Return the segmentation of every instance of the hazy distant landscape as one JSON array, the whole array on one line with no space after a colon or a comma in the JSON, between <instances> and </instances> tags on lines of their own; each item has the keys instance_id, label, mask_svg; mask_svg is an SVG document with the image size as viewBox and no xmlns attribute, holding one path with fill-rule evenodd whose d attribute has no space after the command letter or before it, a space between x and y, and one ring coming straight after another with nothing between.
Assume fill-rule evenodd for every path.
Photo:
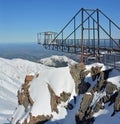
<instances>
[{"instance_id":1,"label":"hazy distant landscape","mask_svg":"<svg viewBox=\"0 0 120 124\"><path fill-rule=\"evenodd\" d=\"M71 57L69 58L73 57L74 59L75 55L72 55L68 53L64 53L56 51L48 50L47 50L43 47L40 45L39 45L35 42L36 43L32 42L34 43L0 43L0 57L9 59L18 58L26 59L32 61L36 62L41 59L47 57L48 57L55 54L56 55L65 55Z\"/></svg>"}]
</instances>

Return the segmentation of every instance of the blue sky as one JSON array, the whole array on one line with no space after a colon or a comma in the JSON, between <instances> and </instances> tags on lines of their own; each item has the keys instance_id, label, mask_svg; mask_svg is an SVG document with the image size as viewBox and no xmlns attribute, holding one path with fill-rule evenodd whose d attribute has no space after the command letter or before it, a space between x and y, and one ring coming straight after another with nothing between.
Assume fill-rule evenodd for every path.
<instances>
[{"instance_id":1,"label":"blue sky","mask_svg":"<svg viewBox=\"0 0 120 124\"><path fill-rule=\"evenodd\" d=\"M114 22L120 25L120 0L0 0L0 42L36 42L36 36L37 32L52 31L59 32L65 25L74 15L77 11L83 7L84 8L89 8L94 9L98 8L108 15L110 18L114 20Z\"/></svg>"}]
</instances>

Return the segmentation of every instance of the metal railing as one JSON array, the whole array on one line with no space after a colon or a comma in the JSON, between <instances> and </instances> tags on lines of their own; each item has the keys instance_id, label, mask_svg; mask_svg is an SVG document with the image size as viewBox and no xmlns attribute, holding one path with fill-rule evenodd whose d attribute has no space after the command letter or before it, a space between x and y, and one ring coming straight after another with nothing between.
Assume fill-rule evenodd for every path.
<instances>
[{"instance_id":1,"label":"metal railing","mask_svg":"<svg viewBox=\"0 0 120 124\"><path fill-rule=\"evenodd\" d=\"M87 9L81 8L72 18L62 29L50 42L46 41L48 40L48 34L46 39L46 37L44 37L43 46L44 44L46 49L47 48L54 50L60 50L63 52L75 53L76 54L80 53L81 55L81 60L84 61L84 53L87 51L92 52L95 56L96 52L99 56L101 51L116 52L120 52L120 27L116 25L113 21L100 10L98 9Z\"/></svg>"},{"instance_id":2,"label":"metal railing","mask_svg":"<svg viewBox=\"0 0 120 124\"><path fill-rule=\"evenodd\" d=\"M103 60L104 64L112 67L116 69L120 70L120 53L113 53L111 54L104 54L103 56Z\"/></svg>"}]
</instances>

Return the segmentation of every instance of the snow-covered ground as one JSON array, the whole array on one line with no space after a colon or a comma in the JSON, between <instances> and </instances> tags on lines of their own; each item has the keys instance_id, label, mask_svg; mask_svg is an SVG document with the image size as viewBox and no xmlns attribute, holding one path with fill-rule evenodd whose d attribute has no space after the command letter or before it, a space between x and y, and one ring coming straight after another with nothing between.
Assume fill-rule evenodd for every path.
<instances>
[{"instance_id":1,"label":"snow-covered ground","mask_svg":"<svg viewBox=\"0 0 120 124\"><path fill-rule=\"evenodd\" d=\"M75 63L75 62L69 59L64 56L63 57L53 56L52 59L53 60L62 61L62 63L66 62L68 66L59 68L45 66L43 65L44 63L48 65L52 66L52 62L50 57L50 60L49 58L41 60L42 64L31 62L27 60L19 59L12 59L12 60L0 58L0 124L8 123L12 116L15 116L14 123L18 122L17 121L17 119L23 121L27 117L29 121L29 114L24 112L24 107L22 106L18 106L17 93L18 90L24 82L25 76L28 74L39 74L39 76L38 77L33 79L30 86L30 94L33 99L35 102L34 106L30 107L28 112L33 112L31 113L35 116L39 114L52 114L53 116L52 120L47 122L46 124L57 124L55 123L64 124L75 124L75 115L79 108L82 96L82 95L78 96L77 99L77 103L72 105L75 107L71 110L66 110L64 106L67 104L62 102L58 107L59 113L58 115L56 112L51 112L50 101L50 94L48 88L48 84L50 84L56 95L60 96L61 91L69 92L72 94L70 98L67 102L69 102L73 103L73 97L75 94L74 85L74 81L71 76L70 73L69 67L70 65ZM94 115L96 118L94 123L97 124L107 124L105 123L114 124L119 124L120 122L120 112L114 115L116 116L111 117L111 115L113 111L113 106L107 107L107 103L105 109L100 111ZM118 88L120 88L120 71L114 70L110 73L110 78L109 76L108 80L117 85ZM88 70L93 66L103 66L102 70L104 70L110 67L105 67L104 65L99 63L96 63L91 65L87 65L86 68ZM103 93L98 93L100 94L96 94L93 102L96 102L96 98L100 98L105 94ZM86 79L87 80L93 85L96 82L93 82L89 74ZM54 66L57 63L53 63Z\"/></svg>"},{"instance_id":2,"label":"snow-covered ground","mask_svg":"<svg viewBox=\"0 0 120 124\"><path fill-rule=\"evenodd\" d=\"M10 119L14 111L17 106L18 102L17 97L17 92L21 85L23 84L26 74L28 74L32 72L36 73L37 72L40 70L41 66L40 64L34 63L26 60L18 59L14 59L12 60L0 58L0 124L3 124L9 122L7 119Z\"/></svg>"}]
</instances>

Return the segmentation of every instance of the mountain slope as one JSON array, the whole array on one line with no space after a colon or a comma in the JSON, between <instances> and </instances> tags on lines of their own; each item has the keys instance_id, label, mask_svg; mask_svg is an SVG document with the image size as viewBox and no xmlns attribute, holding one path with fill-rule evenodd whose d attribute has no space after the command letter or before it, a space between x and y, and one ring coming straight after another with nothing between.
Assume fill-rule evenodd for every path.
<instances>
[{"instance_id":1,"label":"mountain slope","mask_svg":"<svg viewBox=\"0 0 120 124\"><path fill-rule=\"evenodd\" d=\"M24 81L26 74L33 72L37 72L41 67L40 68L40 64L35 63L25 60L19 59L15 59L11 60L0 58L0 123L2 124L10 121L7 121L7 119L10 119L18 103L17 96L17 92L19 88Z\"/></svg>"},{"instance_id":2,"label":"mountain slope","mask_svg":"<svg viewBox=\"0 0 120 124\"><path fill-rule=\"evenodd\" d=\"M70 69L69 66L65 67L57 68L45 66L40 64L20 59L15 59L11 60L0 58L0 113L0 124L7 123L9 123L8 118L10 121L13 116L13 124L15 124L19 119L21 124L26 118L29 123L30 118L33 118L38 115L38 119L41 118L39 115L43 115L47 116L48 120L50 119L51 120L45 123L47 124L57 124L55 123L64 124L74 124L76 123L75 119L75 115L78 111L79 110L83 95L78 95L76 100L76 104L74 104L74 99L72 98L76 95L75 90L75 84L73 79L70 73ZM115 115L111 117L111 115L113 111L114 105L108 106L108 104L105 104L105 108L94 114L95 119L94 124L108 123L111 124L116 123L114 124L119 124L120 120L120 112L116 113ZM25 82L26 75L33 75L33 79L27 84L30 97L27 96L27 99L32 101L33 99L33 103L29 104L27 110L24 105L22 105L18 104L17 92L20 91L20 93L25 93L24 90L23 85ZM120 89L120 71L114 70L112 70L109 75L108 79L107 80L112 82L113 84L117 85L117 88ZM92 66L96 67L97 66L102 66L102 70L110 69L102 64L96 63L91 65L87 65L85 69L90 70ZM97 100L104 96L105 92L100 92L100 93L93 95L95 96L93 101L92 104L95 104ZM90 83L92 88L95 84L97 80L93 81L92 80L90 73L86 77L85 81ZM68 103L72 104L73 105L73 109L68 109L67 107ZM56 103L52 102L52 98L55 98L56 102L60 102L56 107ZM48 57L48 59L44 61L49 64L52 64ZM75 62L73 62L68 61L72 64L68 64L71 65ZM55 104L55 106L51 107L51 104ZM59 57L56 58L59 60ZM65 60L67 59L63 57ZM63 60L62 63L64 63Z\"/></svg>"}]
</instances>

